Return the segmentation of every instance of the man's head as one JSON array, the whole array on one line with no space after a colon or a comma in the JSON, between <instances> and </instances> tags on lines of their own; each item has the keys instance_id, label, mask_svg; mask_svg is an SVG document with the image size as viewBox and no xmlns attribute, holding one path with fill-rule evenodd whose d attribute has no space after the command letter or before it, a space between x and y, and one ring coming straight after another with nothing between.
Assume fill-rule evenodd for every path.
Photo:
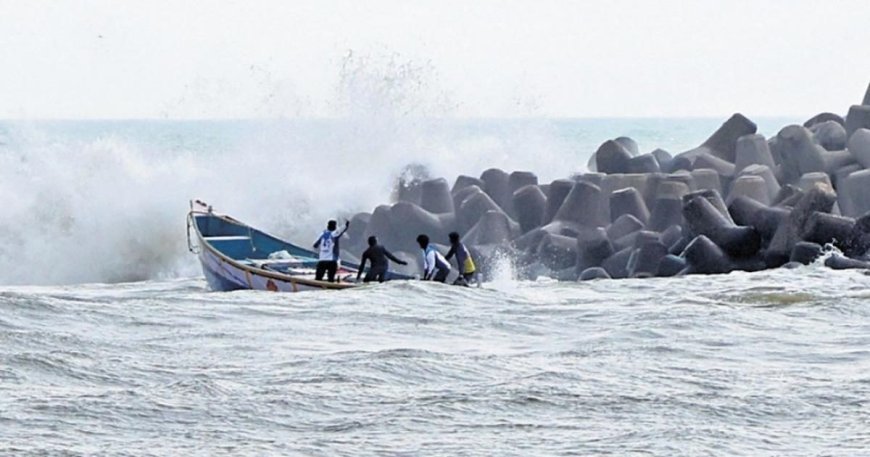
<instances>
[{"instance_id":1,"label":"man's head","mask_svg":"<svg viewBox=\"0 0 870 457\"><path fill-rule=\"evenodd\" d=\"M376 236L371 236L369 237L368 238L368 245L372 247L376 245L377 245L378 240L377 240Z\"/></svg>"},{"instance_id":2,"label":"man's head","mask_svg":"<svg viewBox=\"0 0 870 457\"><path fill-rule=\"evenodd\" d=\"M448 235L451 244L455 244L459 243L460 239L460 235L456 232L452 232Z\"/></svg>"},{"instance_id":3,"label":"man's head","mask_svg":"<svg viewBox=\"0 0 870 457\"><path fill-rule=\"evenodd\" d=\"M429 243L429 238L428 236L424 234L420 234L416 239L417 242L422 249L426 249L428 247Z\"/></svg>"},{"instance_id":4,"label":"man's head","mask_svg":"<svg viewBox=\"0 0 870 457\"><path fill-rule=\"evenodd\" d=\"M337 222L334 220L329 220L327 224L327 229L331 231L332 231L336 230L337 226Z\"/></svg>"}]
</instances>

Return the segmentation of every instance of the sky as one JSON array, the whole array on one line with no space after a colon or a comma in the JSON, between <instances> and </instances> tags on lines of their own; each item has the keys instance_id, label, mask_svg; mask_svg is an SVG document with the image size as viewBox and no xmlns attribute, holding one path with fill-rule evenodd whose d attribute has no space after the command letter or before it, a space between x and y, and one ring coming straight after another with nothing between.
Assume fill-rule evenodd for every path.
<instances>
[{"instance_id":1,"label":"sky","mask_svg":"<svg viewBox=\"0 0 870 457\"><path fill-rule=\"evenodd\" d=\"M822 111L845 112L851 104L859 103L870 81L870 5L867 0L773 0L447 1L286 1L156 1L0 0L0 119L330 117L387 104L418 114L463 117L660 117L721 116L740 111L751 116L809 116Z\"/></svg>"}]
</instances>

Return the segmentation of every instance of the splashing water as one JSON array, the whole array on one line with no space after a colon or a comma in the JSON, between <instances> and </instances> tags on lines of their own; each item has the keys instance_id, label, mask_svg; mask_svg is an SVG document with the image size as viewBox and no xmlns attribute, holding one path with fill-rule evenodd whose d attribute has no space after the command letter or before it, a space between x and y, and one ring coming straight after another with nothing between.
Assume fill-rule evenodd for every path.
<instances>
[{"instance_id":1,"label":"splashing water","mask_svg":"<svg viewBox=\"0 0 870 457\"><path fill-rule=\"evenodd\" d=\"M496 252L488 261L488 277L487 286L500 291L508 292L517 288L516 281L518 277L515 266L515 261L513 257L503 252Z\"/></svg>"},{"instance_id":2,"label":"splashing water","mask_svg":"<svg viewBox=\"0 0 870 457\"><path fill-rule=\"evenodd\" d=\"M489 167L536 172L543 182L583 170L587 158L603 140L622 134L632 135L644 148L665 147L677 151L701 142L720 122L714 119L688 120L458 120L448 118L454 105L439 87L432 66L403 62L399 57L373 58L349 54L343 63L335 98L335 118L225 121L0 122L0 195L4 202L4 216L0 221L0 284L46 284L126 281L194 274L198 270L186 251L183 220L189 198L202 198L217 209L282 237L306 244L326 218L347 217L389 201L395 180L411 163L450 181L460 174L477 175Z\"/></svg>"}]
</instances>

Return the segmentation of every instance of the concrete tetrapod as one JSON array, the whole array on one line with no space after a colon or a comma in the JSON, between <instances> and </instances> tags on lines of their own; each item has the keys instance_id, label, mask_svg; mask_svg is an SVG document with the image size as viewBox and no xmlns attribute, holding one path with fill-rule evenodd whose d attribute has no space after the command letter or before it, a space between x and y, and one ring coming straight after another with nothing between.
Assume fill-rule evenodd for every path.
<instances>
[{"instance_id":1,"label":"concrete tetrapod","mask_svg":"<svg viewBox=\"0 0 870 457\"><path fill-rule=\"evenodd\" d=\"M653 277L658 274L659 266L663 258L668 255L668 250L662 242L655 241L645 243L633 252L629 260L627 268L630 277L636 278Z\"/></svg>"},{"instance_id":2,"label":"concrete tetrapod","mask_svg":"<svg viewBox=\"0 0 870 457\"><path fill-rule=\"evenodd\" d=\"M513 215L511 204L512 193L509 183L509 175L503 170L496 168L491 168L484 171L481 175L481 179L484 183L483 191L491 198L506 214Z\"/></svg>"},{"instance_id":3,"label":"concrete tetrapod","mask_svg":"<svg viewBox=\"0 0 870 457\"><path fill-rule=\"evenodd\" d=\"M726 273L731 271L731 265L724 252L714 242L704 235L699 235L690 242L681 255L688 263L686 273L691 274L707 274Z\"/></svg>"},{"instance_id":4,"label":"concrete tetrapod","mask_svg":"<svg viewBox=\"0 0 870 457\"><path fill-rule=\"evenodd\" d=\"M694 235L702 235L711 240L719 247L733 257L747 257L754 256L761 247L761 234L753 227L742 227L733 225L705 198L698 196L685 203L683 210L684 217L689 232Z\"/></svg>"},{"instance_id":5,"label":"concrete tetrapod","mask_svg":"<svg viewBox=\"0 0 870 457\"><path fill-rule=\"evenodd\" d=\"M562 204L554 217L554 221L563 221L575 223L582 226L591 227L598 227L607 225L608 221L604 219L602 209L603 205L602 198L602 193L599 187L589 183L583 182L576 182Z\"/></svg>"},{"instance_id":6,"label":"concrete tetrapod","mask_svg":"<svg viewBox=\"0 0 870 457\"><path fill-rule=\"evenodd\" d=\"M845 125L847 137L851 137L854 132L861 128L870 129L870 106L864 105L852 105L850 108L845 121Z\"/></svg>"},{"instance_id":7,"label":"concrete tetrapod","mask_svg":"<svg viewBox=\"0 0 870 457\"><path fill-rule=\"evenodd\" d=\"M735 224L754 227L758 231L762 238L762 242L765 244L771 240L779 226L787 219L790 213L789 209L778 207L770 207L748 197L738 197L733 200L729 206L729 211L735 222Z\"/></svg>"},{"instance_id":8,"label":"concrete tetrapod","mask_svg":"<svg viewBox=\"0 0 870 457\"><path fill-rule=\"evenodd\" d=\"M745 135L739 138L736 143L736 147L735 172L739 172L748 166L755 164L767 166L771 169L775 169L775 165L767 140L761 135L755 133L750 135Z\"/></svg>"},{"instance_id":9,"label":"concrete tetrapod","mask_svg":"<svg viewBox=\"0 0 870 457\"><path fill-rule=\"evenodd\" d=\"M582 230L577 239L577 253L578 253L576 265L577 271L581 272L587 268L600 266L605 259L609 257L615 252L605 229L600 228L588 229Z\"/></svg>"},{"instance_id":10,"label":"concrete tetrapod","mask_svg":"<svg viewBox=\"0 0 870 457\"><path fill-rule=\"evenodd\" d=\"M819 257L820 257L823 251L822 246L816 243L804 241L796 243L791 253L789 261L792 262L796 262L804 265L808 265L814 262Z\"/></svg>"},{"instance_id":11,"label":"concrete tetrapod","mask_svg":"<svg viewBox=\"0 0 870 457\"><path fill-rule=\"evenodd\" d=\"M447 181L443 178L424 180L421 185L421 207L429 212L438 214L443 213L454 213L454 202Z\"/></svg>"},{"instance_id":12,"label":"concrete tetrapod","mask_svg":"<svg viewBox=\"0 0 870 457\"><path fill-rule=\"evenodd\" d=\"M811 214L804 225L800 235L803 240L823 245L831 243L842 250L846 250L850 243L855 225L855 220L851 218L816 211Z\"/></svg>"},{"instance_id":13,"label":"concrete tetrapod","mask_svg":"<svg viewBox=\"0 0 870 457\"><path fill-rule=\"evenodd\" d=\"M788 217L777 229L766 252L766 259L768 266L775 267L787 262L794 244L801 240L800 236L807 221L814 211L828 213L832 209L837 197L832 188L822 184L817 184L805 193L793 208Z\"/></svg>"},{"instance_id":14,"label":"concrete tetrapod","mask_svg":"<svg viewBox=\"0 0 870 457\"><path fill-rule=\"evenodd\" d=\"M843 125L832 120L816 124L809 128L813 135L814 141L828 151L843 150L846 146L847 138L845 129Z\"/></svg>"},{"instance_id":15,"label":"concrete tetrapod","mask_svg":"<svg viewBox=\"0 0 870 457\"><path fill-rule=\"evenodd\" d=\"M513 206L516 211L517 217L522 233L526 233L542 225L547 205L547 198L538 185L527 185L514 192L513 197Z\"/></svg>"},{"instance_id":16,"label":"concrete tetrapod","mask_svg":"<svg viewBox=\"0 0 870 457\"><path fill-rule=\"evenodd\" d=\"M618 190L614 192L610 195L610 216L613 221L624 215L632 215L644 224L648 222L650 214L642 196L637 189L631 187Z\"/></svg>"},{"instance_id":17,"label":"concrete tetrapod","mask_svg":"<svg viewBox=\"0 0 870 457\"><path fill-rule=\"evenodd\" d=\"M551 222L562 205L565 199L573 187L574 183L572 180L562 179L551 182L547 196L547 207L543 221L543 224L547 224Z\"/></svg>"}]
</instances>

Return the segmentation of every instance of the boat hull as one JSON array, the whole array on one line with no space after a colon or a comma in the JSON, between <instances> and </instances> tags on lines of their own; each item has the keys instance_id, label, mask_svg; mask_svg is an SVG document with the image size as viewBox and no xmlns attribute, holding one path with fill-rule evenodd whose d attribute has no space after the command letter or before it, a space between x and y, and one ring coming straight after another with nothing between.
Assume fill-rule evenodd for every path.
<instances>
[{"instance_id":1,"label":"boat hull","mask_svg":"<svg viewBox=\"0 0 870 457\"><path fill-rule=\"evenodd\" d=\"M313 290L336 289L344 289L357 286L353 283L330 283L323 281L316 281L275 274L260 270L239 265L206 248L199 255L199 259L205 279L210 289L217 291L252 290L283 292L296 292Z\"/></svg>"},{"instance_id":2,"label":"boat hull","mask_svg":"<svg viewBox=\"0 0 870 457\"><path fill-rule=\"evenodd\" d=\"M210 207L202 209L204 205L191 203L191 211L188 215L188 248L197 255L205 278L210 288L216 291L230 291L243 289L282 292L296 292L310 290L339 290L361 286L363 284L340 280L356 273L356 264L339 270L339 282L318 281L314 279L314 267L317 262L316 253L257 230L230 217L213 213ZM272 259L273 254L284 255ZM396 279L408 279L403 276Z\"/></svg>"}]
</instances>

